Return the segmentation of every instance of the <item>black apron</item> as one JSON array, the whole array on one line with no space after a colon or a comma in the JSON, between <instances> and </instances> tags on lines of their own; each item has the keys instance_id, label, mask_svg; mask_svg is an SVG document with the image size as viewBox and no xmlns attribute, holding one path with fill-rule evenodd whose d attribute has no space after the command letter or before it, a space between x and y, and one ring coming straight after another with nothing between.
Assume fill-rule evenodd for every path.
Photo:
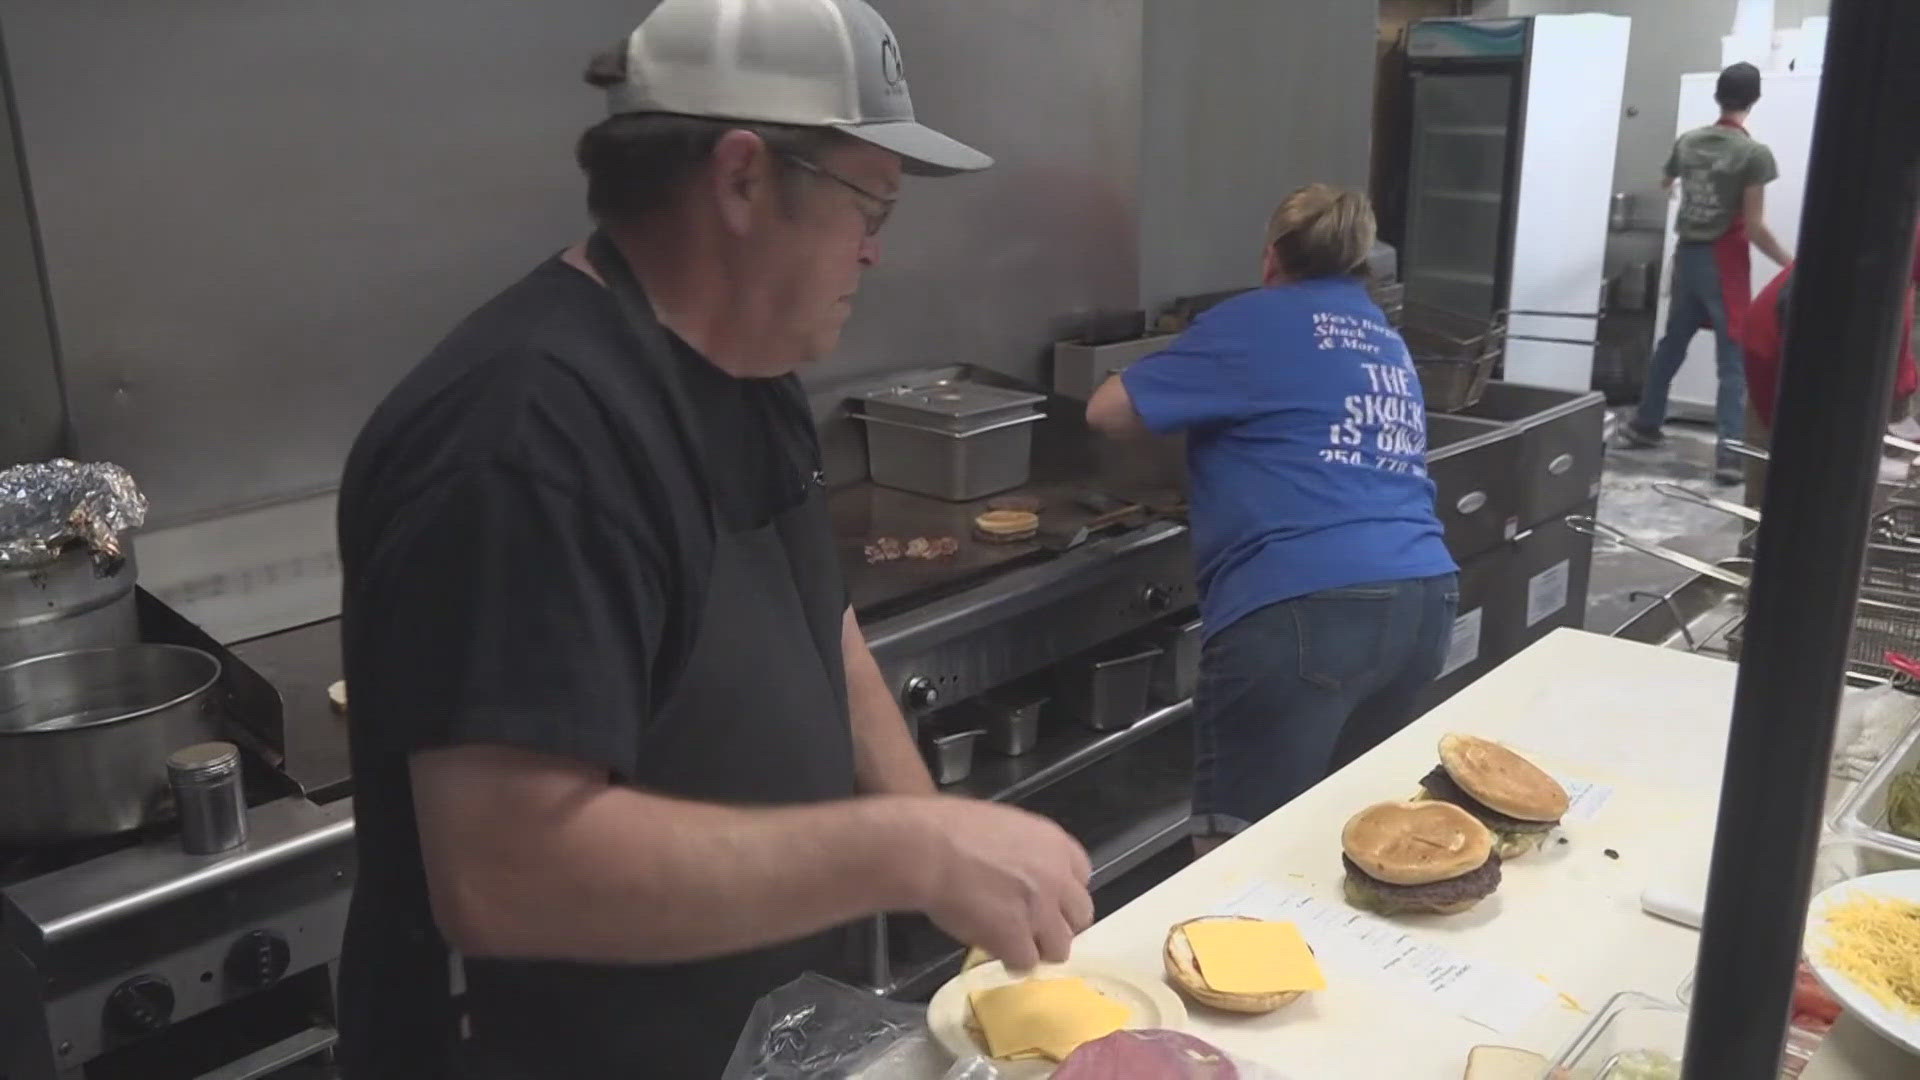
<instances>
[{"instance_id":1,"label":"black apron","mask_svg":"<svg viewBox=\"0 0 1920 1080\"><path fill-rule=\"evenodd\" d=\"M713 530L713 550L703 604L686 662L662 708L646 722L630 777L636 787L689 799L734 804L793 804L850 797L857 792L840 633L846 597L816 462L794 480L807 488L803 501L757 529L730 533L711 495L719 478L706 475L698 414L676 367L680 359L615 245L597 233L587 251L640 343L636 351L673 416L686 458L699 468ZM837 971L846 963L849 934L835 931L782 945L702 962L651 967L465 958L465 1016L470 1034L457 1053L463 1079L719 1077L755 1000L808 970ZM402 1025L435 1039L433 1019L449 1015L438 1002L390 1001L422 1022Z\"/></svg>"}]
</instances>

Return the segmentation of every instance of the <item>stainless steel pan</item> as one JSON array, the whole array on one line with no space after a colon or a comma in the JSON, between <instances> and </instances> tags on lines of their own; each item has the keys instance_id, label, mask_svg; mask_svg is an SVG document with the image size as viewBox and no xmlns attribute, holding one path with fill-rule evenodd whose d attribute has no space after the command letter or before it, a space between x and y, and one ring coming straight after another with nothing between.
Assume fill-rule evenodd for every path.
<instances>
[{"instance_id":1,"label":"stainless steel pan","mask_svg":"<svg viewBox=\"0 0 1920 1080\"><path fill-rule=\"evenodd\" d=\"M116 834L167 819L173 813L164 764L172 751L220 737L220 660L201 650L169 644L141 644L115 648L79 650L37 657L0 667L0 845L52 842Z\"/></svg>"}]
</instances>

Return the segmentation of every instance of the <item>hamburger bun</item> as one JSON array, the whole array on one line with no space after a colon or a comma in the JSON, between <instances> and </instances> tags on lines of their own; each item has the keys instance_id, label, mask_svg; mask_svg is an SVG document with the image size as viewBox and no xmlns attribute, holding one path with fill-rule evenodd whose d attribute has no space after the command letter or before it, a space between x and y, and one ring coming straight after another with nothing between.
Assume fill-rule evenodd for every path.
<instances>
[{"instance_id":1,"label":"hamburger bun","mask_svg":"<svg viewBox=\"0 0 1920 1080\"><path fill-rule=\"evenodd\" d=\"M1348 859L1373 879L1392 885L1419 886L1456 878L1481 867L1494 855L1495 839L1491 831L1470 813L1450 803L1435 801L1377 803L1353 816L1342 830L1342 846Z\"/></svg>"},{"instance_id":2,"label":"hamburger bun","mask_svg":"<svg viewBox=\"0 0 1920 1080\"><path fill-rule=\"evenodd\" d=\"M1557 823L1569 809L1569 795L1559 782L1524 757L1491 740L1463 734L1447 734L1439 742L1440 763L1450 778L1468 795L1494 812L1521 821Z\"/></svg>"},{"instance_id":3,"label":"hamburger bun","mask_svg":"<svg viewBox=\"0 0 1920 1080\"><path fill-rule=\"evenodd\" d=\"M1496 851L1502 860L1517 858L1540 850L1558 823L1525 821L1498 814L1465 794L1446 772L1443 766L1436 766L1431 774L1422 781L1422 787L1412 797L1415 801L1430 800L1447 802L1461 807L1480 820L1495 834Z\"/></svg>"},{"instance_id":4,"label":"hamburger bun","mask_svg":"<svg viewBox=\"0 0 1920 1080\"><path fill-rule=\"evenodd\" d=\"M1211 918L1234 919L1248 919L1244 916L1210 916L1183 921L1170 929L1164 945L1163 958L1166 974L1185 995L1202 1004L1226 1011L1251 1014L1260 1014L1272 1012L1300 998L1305 991L1293 991L1258 994L1230 993L1213 989L1206 983L1185 930L1188 925Z\"/></svg>"},{"instance_id":5,"label":"hamburger bun","mask_svg":"<svg viewBox=\"0 0 1920 1080\"><path fill-rule=\"evenodd\" d=\"M981 539L998 543L1010 543L1031 539L1038 531L1039 519L1036 513L1020 510L989 510L976 517L974 521L975 532Z\"/></svg>"}]
</instances>

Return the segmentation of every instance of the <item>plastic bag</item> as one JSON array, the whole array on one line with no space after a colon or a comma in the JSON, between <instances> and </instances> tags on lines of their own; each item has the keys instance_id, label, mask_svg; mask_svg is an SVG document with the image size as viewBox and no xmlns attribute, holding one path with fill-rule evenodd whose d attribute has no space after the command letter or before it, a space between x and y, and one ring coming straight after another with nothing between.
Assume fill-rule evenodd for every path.
<instances>
[{"instance_id":1,"label":"plastic bag","mask_svg":"<svg viewBox=\"0 0 1920 1080\"><path fill-rule=\"evenodd\" d=\"M1830 771L1833 778L1842 781L1861 781L1887 754L1920 714L1920 697L1884 685L1866 689L1847 689L1843 695L1835 730L1834 753Z\"/></svg>"},{"instance_id":2,"label":"plastic bag","mask_svg":"<svg viewBox=\"0 0 1920 1080\"><path fill-rule=\"evenodd\" d=\"M1062 1080L1245 1080L1284 1080L1280 1075L1256 1064L1244 1062L1196 1037L1182 1032L1151 1029L1147 1030L1123 1030L1081 1046L1061 1064L1055 1075Z\"/></svg>"},{"instance_id":3,"label":"plastic bag","mask_svg":"<svg viewBox=\"0 0 1920 1080\"><path fill-rule=\"evenodd\" d=\"M1056 1076L1082 1077L1088 1080L1289 1080L1285 1075L1266 1066L1249 1062L1185 1033L1156 1029L1124 1030L1086 1044L1055 1069L1044 1063L997 1063L976 1056L956 1063L941 1080L1019 1080L1053 1071Z\"/></svg>"},{"instance_id":4,"label":"plastic bag","mask_svg":"<svg viewBox=\"0 0 1920 1080\"><path fill-rule=\"evenodd\" d=\"M729 1060L722 1080L892 1080L917 1080L938 1074L904 1072L905 1065L881 1065L870 1075L866 1070L888 1056L909 1057L914 1039L925 1045L925 1006L898 1003L810 972L762 998L755 1006ZM934 1061L944 1061L944 1055L935 1055Z\"/></svg>"}]
</instances>

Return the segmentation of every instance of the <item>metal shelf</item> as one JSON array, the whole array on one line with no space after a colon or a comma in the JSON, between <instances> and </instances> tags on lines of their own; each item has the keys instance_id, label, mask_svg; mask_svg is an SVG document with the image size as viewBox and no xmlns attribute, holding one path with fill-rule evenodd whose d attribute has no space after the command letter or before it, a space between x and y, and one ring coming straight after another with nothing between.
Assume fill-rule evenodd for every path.
<instances>
[{"instance_id":1,"label":"metal shelf","mask_svg":"<svg viewBox=\"0 0 1920 1080\"><path fill-rule=\"evenodd\" d=\"M943 789L945 793L998 801L1014 801L1041 790L1192 714L1191 698L1153 711L1127 728L1101 733L1077 727L1045 735L1029 753L1012 759L980 756L968 778Z\"/></svg>"}]
</instances>

